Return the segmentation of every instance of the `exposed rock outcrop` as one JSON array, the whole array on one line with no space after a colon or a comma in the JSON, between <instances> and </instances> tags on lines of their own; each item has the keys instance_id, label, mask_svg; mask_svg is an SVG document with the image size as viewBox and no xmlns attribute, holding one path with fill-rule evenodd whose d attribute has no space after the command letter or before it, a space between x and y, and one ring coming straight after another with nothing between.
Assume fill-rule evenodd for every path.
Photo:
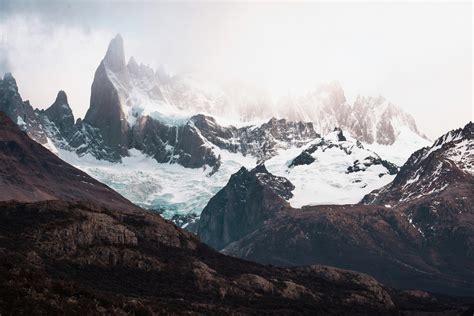
<instances>
[{"instance_id":1,"label":"exposed rock outcrop","mask_svg":"<svg viewBox=\"0 0 474 316\"><path fill-rule=\"evenodd\" d=\"M65 137L69 136L74 128L75 123L73 113L69 105L66 93L63 90L59 91L55 101L49 108L44 111L44 115L48 118L50 122L54 123L55 127L59 130L59 133Z\"/></svg>"},{"instance_id":2,"label":"exposed rock outcrop","mask_svg":"<svg viewBox=\"0 0 474 316\"><path fill-rule=\"evenodd\" d=\"M28 135L41 144L45 144L47 141L47 136L42 125L29 101L23 101L19 93L16 81L10 73L6 73L0 83L0 111L3 112L11 118L20 128L28 133Z\"/></svg>"},{"instance_id":3,"label":"exposed rock outcrop","mask_svg":"<svg viewBox=\"0 0 474 316\"><path fill-rule=\"evenodd\" d=\"M264 165L260 165L250 171L243 167L239 170L236 174L232 175L227 185L212 198L202 212L199 223L198 234L203 241L214 248L220 250L230 243L239 239L252 232L270 218L274 217L280 210L284 206L288 206L286 200L291 198L294 187L289 181L284 178L271 175L266 169Z\"/></svg>"},{"instance_id":4,"label":"exposed rock outcrop","mask_svg":"<svg viewBox=\"0 0 474 316\"><path fill-rule=\"evenodd\" d=\"M127 155L128 149L128 134L129 126L122 105L127 98L126 89L118 89L113 83L110 72L111 71L126 85L130 79L125 62L122 39L119 35L111 41L106 55L97 69L92 83L90 107L85 116L83 122L88 124L99 131L102 137L105 146L112 151L111 153L114 160L120 160L120 156Z\"/></svg>"}]
</instances>

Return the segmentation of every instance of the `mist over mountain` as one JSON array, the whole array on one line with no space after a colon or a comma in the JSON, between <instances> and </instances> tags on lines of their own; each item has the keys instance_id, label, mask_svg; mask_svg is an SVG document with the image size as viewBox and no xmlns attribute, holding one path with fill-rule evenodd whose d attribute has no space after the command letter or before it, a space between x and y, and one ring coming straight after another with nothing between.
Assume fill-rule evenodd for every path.
<instances>
[{"instance_id":1,"label":"mist over mountain","mask_svg":"<svg viewBox=\"0 0 474 316\"><path fill-rule=\"evenodd\" d=\"M249 90L264 90L263 94L275 98L301 96L317 89L319 84L336 80L340 82L347 100L353 105L358 95L383 96L415 117L419 128L432 139L449 130L464 125L466 117L472 117L471 102L471 68L470 3L457 3L386 4L300 3L296 4L276 3L246 5L237 3L220 4L198 3L125 2L113 3L98 1L62 3L57 1L42 3L3 0L2 5L0 31L2 58L8 61L9 69L21 83L23 97L42 109L49 106L58 90L65 90L68 94L75 116L83 118L90 105L90 85L93 72L104 55L109 40L119 31L127 43L126 60L132 56L156 69L162 65L173 74L201 73L205 80L224 85L233 81ZM444 116L444 109L449 106L453 110L450 116ZM419 23L420 15L424 16L424 23ZM35 51L34 59L27 53ZM442 25L438 21L452 21Z\"/></svg>"},{"instance_id":2,"label":"mist over mountain","mask_svg":"<svg viewBox=\"0 0 474 316\"><path fill-rule=\"evenodd\" d=\"M168 218L184 216L194 218L199 215L208 199L222 187L230 176L242 166L252 167L265 161L271 170L282 176L289 176L298 186L293 204L357 202L372 190L389 183L410 153L429 143L420 133L413 118L382 98L361 97L352 105L347 103L341 86L335 83L322 87L316 92L294 99L281 99L281 108L268 101L265 106L255 106L255 99L245 94L225 94L227 90L211 89L202 81L196 81L191 76L170 75L162 68L156 71L132 58L126 63L122 36L117 35L111 41L104 57L96 70L91 89L90 107L84 119L75 120L64 91L59 92L54 103L47 110L35 110L21 98L15 81L11 75L5 75L1 83L11 96L3 100L0 107L34 139L46 146L63 158L95 176L98 180L109 184L134 202L151 209L158 209ZM305 188L303 172L292 172L288 162L302 152L316 148L319 142L322 147L319 164L326 164L328 168L310 172L319 185L314 189ZM383 161L394 165L391 171L372 163L362 168L355 166L368 158L372 161ZM203 186L198 192L193 185L183 188L182 179L190 176ZM127 164L129 172L116 174L117 168L106 167L106 162ZM335 127L345 135L341 145L331 142ZM347 175L349 169L356 167L358 172ZM165 174L169 181L165 185L161 179ZM122 180L130 184L124 187ZM149 180L143 181L144 174Z\"/></svg>"},{"instance_id":3,"label":"mist over mountain","mask_svg":"<svg viewBox=\"0 0 474 316\"><path fill-rule=\"evenodd\" d=\"M467 4L363 4L283 3L279 4L114 2L43 3L0 1L0 147L0 314L229 315L295 314L326 315L472 315L474 306L474 126L466 112L466 91L473 76L464 76L467 69L465 29ZM47 95L48 104L37 101L37 95Z\"/></svg>"}]
</instances>

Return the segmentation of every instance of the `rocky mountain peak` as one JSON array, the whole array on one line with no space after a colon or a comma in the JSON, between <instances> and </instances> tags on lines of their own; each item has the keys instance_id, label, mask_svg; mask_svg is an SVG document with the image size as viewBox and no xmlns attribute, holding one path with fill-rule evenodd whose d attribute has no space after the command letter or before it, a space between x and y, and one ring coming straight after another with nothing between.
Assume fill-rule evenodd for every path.
<instances>
[{"instance_id":1,"label":"rocky mountain peak","mask_svg":"<svg viewBox=\"0 0 474 316\"><path fill-rule=\"evenodd\" d=\"M339 141L345 141L347 140L343 133L343 130L341 128L337 127L335 127L333 131L336 134L338 142Z\"/></svg>"},{"instance_id":2,"label":"rocky mountain peak","mask_svg":"<svg viewBox=\"0 0 474 316\"><path fill-rule=\"evenodd\" d=\"M128 64L127 62L127 67L138 68L139 66L137 62L133 56L132 55L129 59Z\"/></svg>"},{"instance_id":3,"label":"rocky mountain peak","mask_svg":"<svg viewBox=\"0 0 474 316\"><path fill-rule=\"evenodd\" d=\"M68 103L67 95L64 90L60 90L57 95L56 99L52 105L47 109L44 112L50 121L54 123L61 133L65 133L65 132L73 127L74 123L74 117L71 109Z\"/></svg>"},{"instance_id":4,"label":"rocky mountain peak","mask_svg":"<svg viewBox=\"0 0 474 316\"><path fill-rule=\"evenodd\" d=\"M90 106L83 121L101 134L100 136L106 148L102 148L112 160L119 161L121 156L128 155L128 134L129 126L127 120L127 115L124 111L128 97L128 89L130 86L130 75L125 62L123 43L123 38L118 34L110 43L106 54L96 71L91 89L91 97Z\"/></svg>"},{"instance_id":5,"label":"rocky mountain peak","mask_svg":"<svg viewBox=\"0 0 474 316\"><path fill-rule=\"evenodd\" d=\"M364 197L363 202L369 204L407 205L415 201L439 194L459 183L470 183L474 172L474 124L470 121L464 128L460 128L449 132L437 139L431 147L426 147L419 150L412 154L395 178L390 184Z\"/></svg>"},{"instance_id":6,"label":"rocky mountain peak","mask_svg":"<svg viewBox=\"0 0 474 316\"><path fill-rule=\"evenodd\" d=\"M68 107L69 108L68 100L65 91L61 90L60 90L57 95L56 99L53 105L64 105Z\"/></svg>"},{"instance_id":7,"label":"rocky mountain peak","mask_svg":"<svg viewBox=\"0 0 474 316\"><path fill-rule=\"evenodd\" d=\"M19 125L22 130L26 131L28 135L40 143L45 144L46 142L46 136L42 128L40 121L37 117L33 108L28 101L23 101L19 93L16 81L11 73L5 73L3 80L0 80L0 110L10 117L12 121Z\"/></svg>"},{"instance_id":8,"label":"rocky mountain peak","mask_svg":"<svg viewBox=\"0 0 474 316\"><path fill-rule=\"evenodd\" d=\"M126 67L123 40L120 34L117 34L110 42L105 56L103 60L106 67L115 72L119 72L123 71Z\"/></svg>"},{"instance_id":9,"label":"rocky mountain peak","mask_svg":"<svg viewBox=\"0 0 474 316\"><path fill-rule=\"evenodd\" d=\"M130 73L130 74L134 75L138 75L140 72L140 68L139 64L138 64L133 56L131 56L127 64L127 67Z\"/></svg>"},{"instance_id":10,"label":"rocky mountain peak","mask_svg":"<svg viewBox=\"0 0 474 316\"><path fill-rule=\"evenodd\" d=\"M3 84L9 89L15 92L18 92L18 89L17 84L15 79L11 73L8 72L4 74L3 79Z\"/></svg>"},{"instance_id":11,"label":"rocky mountain peak","mask_svg":"<svg viewBox=\"0 0 474 316\"><path fill-rule=\"evenodd\" d=\"M262 164L258 164L254 169L252 169L251 173L256 174L262 173L267 174L269 174L269 172L265 166L265 164L261 163Z\"/></svg>"},{"instance_id":12,"label":"rocky mountain peak","mask_svg":"<svg viewBox=\"0 0 474 316\"><path fill-rule=\"evenodd\" d=\"M221 249L230 243L239 239L243 236L251 232L266 220L272 217L284 206L290 205L285 201L293 196L291 192L295 188L293 184L285 178L272 175L263 164L259 164L255 168L249 171L243 166L239 171L232 175L227 185L216 194L209 202L202 212L199 224L198 233L204 242L217 249Z\"/></svg>"},{"instance_id":13,"label":"rocky mountain peak","mask_svg":"<svg viewBox=\"0 0 474 316\"><path fill-rule=\"evenodd\" d=\"M461 128L454 130L453 130L445 134L437 139L436 140L433 145L434 147L443 145L443 144L457 140L464 139L473 139L474 137L474 123L470 122L463 127L465 128Z\"/></svg>"}]
</instances>

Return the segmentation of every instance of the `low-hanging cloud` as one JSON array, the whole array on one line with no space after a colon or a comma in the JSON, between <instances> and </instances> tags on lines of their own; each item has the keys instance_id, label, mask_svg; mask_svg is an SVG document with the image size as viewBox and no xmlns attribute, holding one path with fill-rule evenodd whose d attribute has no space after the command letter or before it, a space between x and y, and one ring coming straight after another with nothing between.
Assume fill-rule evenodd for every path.
<instances>
[{"instance_id":1,"label":"low-hanging cloud","mask_svg":"<svg viewBox=\"0 0 474 316\"><path fill-rule=\"evenodd\" d=\"M0 43L0 76L5 73L10 72L11 72L11 66L8 55L8 51L4 46L3 48L2 43Z\"/></svg>"},{"instance_id":2,"label":"low-hanging cloud","mask_svg":"<svg viewBox=\"0 0 474 316\"><path fill-rule=\"evenodd\" d=\"M382 95L414 115L421 130L433 138L449 129L464 125L466 120L472 119L472 5L468 3L437 3L393 4L358 3L251 4L96 1L0 1L0 72L11 71L17 79L23 97L42 109L52 103L59 88L66 90L76 116L83 116L89 105L90 88L95 70L105 52L109 40L117 33L121 33L125 41L126 54L155 67L164 63L171 72L200 71L216 81L238 80L262 86L277 94L298 93L315 87L322 82L340 81L350 101L358 94Z\"/></svg>"}]
</instances>

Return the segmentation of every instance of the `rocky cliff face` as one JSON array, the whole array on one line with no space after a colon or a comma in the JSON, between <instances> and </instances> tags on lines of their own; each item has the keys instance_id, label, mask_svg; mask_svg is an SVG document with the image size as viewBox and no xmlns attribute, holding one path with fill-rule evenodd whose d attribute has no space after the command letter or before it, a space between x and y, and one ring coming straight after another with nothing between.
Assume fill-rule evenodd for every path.
<instances>
[{"instance_id":1,"label":"rocky cliff face","mask_svg":"<svg viewBox=\"0 0 474 316\"><path fill-rule=\"evenodd\" d=\"M227 185L212 198L202 212L199 223L198 234L202 241L216 249L220 250L230 243L239 239L253 231L268 219L274 216L284 206L288 206L285 200L291 198L294 187L289 181L284 178L271 175L266 169L264 165L260 165L250 171L243 167L235 174L230 179Z\"/></svg>"},{"instance_id":2,"label":"rocky cliff face","mask_svg":"<svg viewBox=\"0 0 474 316\"><path fill-rule=\"evenodd\" d=\"M279 116L285 117L297 121L309 121L314 122L316 128L320 133L325 134L333 130L334 127L339 127L348 132L358 140L370 144L375 143L387 145L393 144L403 129L411 131L412 133L420 135L415 122L412 116L404 112L397 106L391 103L381 96L377 97L366 97L358 96L352 104L348 103L345 97L343 89L339 83L335 82L322 86L303 96L292 98L287 98L281 101Z\"/></svg>"},{"instance_id":3,"label":"rocky cliff face","mask_svg":"<svg viewBox=\"0 0 474 316\"><path fill-rule=\"evenodd\" d=\"M350 110L346 124L345 124L355 137L369 143L377 143L387 145L393 144L402 128L406 128L417 134L420 134L417 128L415 121L412 116L404 112L398 107L390 103L384 97L363 97L359 96Z\"/></svg>"},{"instance_id":4,"label":"rocky cliff face","mask_svg":"<svg viewBox=\"0 0 474 316\"><path fill-rule=\"evenodd\" d=\"M370 194L364 198L364 202L370 204L407 205L418 200L430 198L439 194L446 190L464 184L472 183L474 171L474 125L471 121L463 128L451 131L436 140L432 146L423 148L414 153L408 160L392 183Z\"/></svg>"},{"instance_id":5,"label":"rocky cliff face","mask_svg":"<svg viewBox=\"0 0 474 316\"><path fill-rule=\"evenodd\" d=\"M462 129L450 132L437 140L431 148L426 148L414 153L400 171L393 182L381 189L375 191L364 198L363 203L352 205L307 206L300 209L289 208L283 200L278 212L273 212L265 221L255 222L251 232L224 247L223 253L250 260L284 266L303 265L319 263L370 273L388 284L399 287L420 287L426 290L461 295L467 295L474 290L473 275L473 249L474 215L473 145L473 126L470 122ZM236 214L244 215L240 210L252 205L253 200L235 210ZM227 195L231 195L239 185L227 186ZM226 227L235 227L234 222L228 221ZM214 218L218 220L220 213L214 212ZM205 234L204 228L198 233ZM239 217L239 222L247 220Z\"/></svg>"},{"instance_id":6,"label":"rocky cliff face","mask_svg":"<svg viewBox=\"0 0 474 316\"><path fill-rule=\"evenodd\" d=\"M59 91L55 101L48 109L44 111L45 116L47 116L50 121L53 122L60 132L62 134L66 135L71 127L73 127L75 122L73 114L68 102L67 95L63 90Z\"/></svg>"},{"instance_id":7,"label":"rocky cliff face","mask_svg":"<svg viewBox=\"0 0 474 316\"><path fill-rule=\"evenodd\" d=\"M128 96L126 92L130 85L129 83L130 79L128 71L126 67L123 46L123 39L118 35L110 43L106 54L96 71L91 90L91 98L90 107L84 119L84 123L88 124L95 128L100 132L105 146L111 150L115 160L119 160L121 156L126 155L128 147L128 131L129 127L122 106L125 102ZM119 90L114 84L113 79L119 80L125 86Z\"/></svg>"},{"instance_id":8,"label":"rocky cliff face","mask_svg":"<svg viewBox=\"0 0 474 316\"><path fill-rule=\"evenodd\" d=\"M62 313L75 314L87 312L106 314L181 314L220 313L259 314L270 311L281 314L289 314L295 311L309 313L320 310L327 314L375 314L408 311L445 311L460 312L469 309L465 301L435 297L427 293L397 291L385 287L369 276L355 272L320 266L290 269L267 267L225 256L211 250L192 235L181 230L156 214L138 208L107 187L59 159L27 136L4 114L0 114L0 181L1 185L0 224L0 311L6 314L27 313ZM267 184L277 189L270 191L264 188L262 193L288 197L292 188L286 181L273 177L262 167L251 172L250 178L257 185Z\"/></svg>"},{"instance_id":9,"label":"rocky cliff face","mask_svg":"<svg viewBox=\"0 0 474 316\"><path fill-rule=\"evenodd\" d=\"M19 93L16 81L10 73L6 73L0 83L0 110L8 115L21 129L25 131L33 138L41 144L45 144L47 141L47 136L42 125L29 101L23 101Z\"/></svg>"}]
</instances>

